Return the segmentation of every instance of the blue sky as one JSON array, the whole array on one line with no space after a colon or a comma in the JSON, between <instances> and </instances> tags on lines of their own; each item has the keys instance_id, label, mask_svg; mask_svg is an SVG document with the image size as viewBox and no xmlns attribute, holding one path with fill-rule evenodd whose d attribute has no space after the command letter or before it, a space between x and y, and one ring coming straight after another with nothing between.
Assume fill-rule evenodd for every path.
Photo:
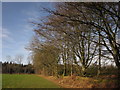
<instances>
[{"instance_id":1,"label":"blue sky","mask_svg":"<svg viewBox=\"0 0 120 90\"><path fill-rule=\"evenodd\" d=\"M34 34L35 33L31 30L33 30L33 26L30 26L32 25L28 22L34 20L39 17L41 18L45 16L46 15L48 14L46 13L45 13L41 11L40 12L40 7L52 8L53 7L53 3L41 2L3 2L2 5L2 36L0 38L2 38L2 57L1 56L0 59L2 58L2 62L3 61L5 61L6 57L6 56L10 55L13 58L17 55L19 54L24 55L24 60L23 62L24 64L28 62L27 60L28 54L29 56L29 51L25 50L25 46L27 46L31 39Z\"/></svg>"},{"instance_id":2,"label":"blue sky","mask_svg":"<svg viewBox=\"0 0 120 90\"><path fill-rule=\"evenodd\" d=\"M53 8L53 3L45 2L14 2L2 2L2 14L1 13L0 16L0 21L1 19L1 15L2 15L2 25L0 24L0 33L1 31L2 29L2 35L0 34L0 39L2 39L2 47L0 43L0 49L2 49L2 52L0 52L0 61L4 61L6 60L6 56L10 55L13 58L17 55L19 54L24 55L24 59L23 63L27 64L25 63L29 62L27 60L27 58L30 52L26 50L25 49L25 45L26 47L29 43L33 35L34 35L33 28L30 24L29 21L34 20L39 17L40 18L41 18L48 14L41 11L40 12L40 7ZM0 5L1 7L1 2ZM1 8L0 11L1 12Z\"/></svg>"}]
</instances>

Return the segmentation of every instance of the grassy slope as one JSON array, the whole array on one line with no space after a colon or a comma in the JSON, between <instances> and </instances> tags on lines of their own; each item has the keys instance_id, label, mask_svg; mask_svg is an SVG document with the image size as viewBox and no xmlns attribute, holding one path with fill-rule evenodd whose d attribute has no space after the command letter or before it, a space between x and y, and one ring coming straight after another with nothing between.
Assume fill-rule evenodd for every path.
<instances>
[{"instance_id":1,"label":"grassy slope","mask_svg":"<svg viewBox=\"0 0 120 90\"><path fill-rule=\"evenodd\" d=\"M2 77L2 88L56 88L60 87L58 86L52 82L49 81L41 77L40 77L33 75L25 75L11 74L13 75L7 74L3 74Z\"/></svg>"}]
</instances>

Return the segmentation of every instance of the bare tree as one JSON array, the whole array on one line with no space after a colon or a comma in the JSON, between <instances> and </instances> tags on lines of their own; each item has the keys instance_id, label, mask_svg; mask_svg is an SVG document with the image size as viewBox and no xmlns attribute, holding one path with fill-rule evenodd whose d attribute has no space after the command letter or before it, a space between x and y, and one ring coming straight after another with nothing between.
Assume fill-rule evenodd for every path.
<instances>
[{"instance_id":1,"label":"bare tree","mask_svg":"<svg viewBox=\"0 0 120 90\"><path fill-rule=\"evenodd\" d=\"M24 56L20 54L19 54L15 56L15 60L18 64L22 64L22 63Z\"/></svg>"}]
</instances>

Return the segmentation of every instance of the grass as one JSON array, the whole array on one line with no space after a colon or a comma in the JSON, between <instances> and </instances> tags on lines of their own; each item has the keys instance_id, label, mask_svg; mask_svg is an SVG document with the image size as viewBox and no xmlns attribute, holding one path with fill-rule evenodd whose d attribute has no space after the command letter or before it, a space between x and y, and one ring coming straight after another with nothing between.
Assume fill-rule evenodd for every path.
<instances>
[{"instance_id":1,"label":"grass","mask_svg":"<svg viewBox=\"0 0 120 90\"><path fill-rule=\"evenodd\" d=\"M41 77L39 77L35 75L27 75L19 74L21 75L17 74L3 74L2 77L2 88L59 88L59 86L52 82L45 79Z\"/></svg>"}]
</instances>

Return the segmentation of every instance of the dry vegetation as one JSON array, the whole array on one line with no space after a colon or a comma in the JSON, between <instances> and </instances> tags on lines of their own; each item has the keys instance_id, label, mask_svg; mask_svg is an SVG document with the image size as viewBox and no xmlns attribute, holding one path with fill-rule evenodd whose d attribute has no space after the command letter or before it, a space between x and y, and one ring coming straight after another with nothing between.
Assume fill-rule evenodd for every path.
<instances>
[{"instance_id":1,"label":"dry vegetation","mask_svg":"<svg viewBox=\"0 0 120 90\"><path fill-rule=\"evenodd\" d=\"M76 76L72 75L74 76L66 76L58 78L57 78L53 76L44 76L40 75L38 76L43 77L49 80L54 82L63 88L116 88L117 87L116 84L116 76L115 75L107 76L100 76L99 78L97 77L92 78L88 77L84 77Z\"/></svg>"}]
</instances>

